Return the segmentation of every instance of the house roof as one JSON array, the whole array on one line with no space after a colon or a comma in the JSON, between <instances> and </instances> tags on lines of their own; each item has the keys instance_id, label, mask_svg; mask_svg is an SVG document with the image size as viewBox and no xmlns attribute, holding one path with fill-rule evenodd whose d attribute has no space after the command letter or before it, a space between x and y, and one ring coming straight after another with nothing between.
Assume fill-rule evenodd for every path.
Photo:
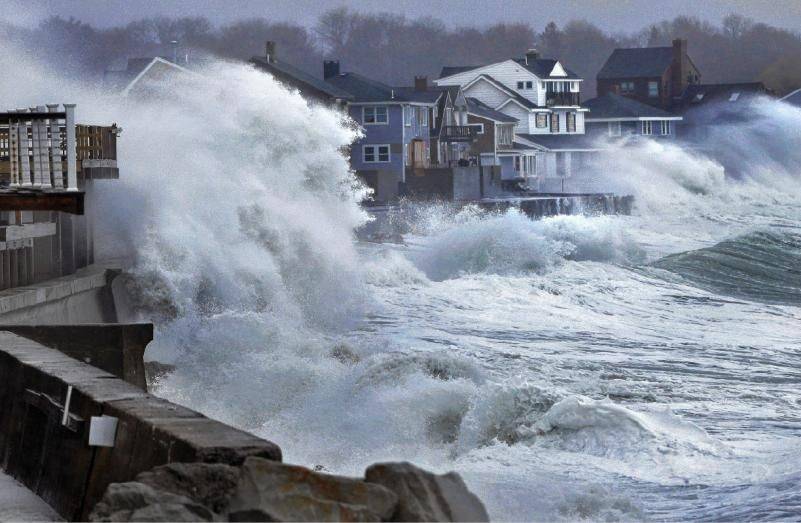
<instances>
[{"instance_id":1,"label":"house roof","mask_svg":"<svg viewBox=\"0 0 801 523\"><path fill-rule=\"evenodd\" d=\"M517 137L522 138L524 142L529 142L554 152L555 151L596 150L600 148L596 141L596 139L585 134L518 134Z\"/></svg>"},{"instance_id":2,"label":"house roof","mask_svg":"<svg viewBox=\"0 0 801 523\"><path fill-rule=\"evenodd\" d=\"M615 49L597 75L597 79L605 79L661 76L672 63L673 59L673 47L647 47L645 48L635 48Z\"/></svg>"},{"instance_id":3,"label":"house roof","mask_svg":"<svg viewBox=\"0 0 801 523\"><path fill-rule=\"evenodd\" d=\"M797 89L780 99L785 102L796 106L801 108L801 89Z\"/></svg>"},{"instance_id":4,"label":"house roof","mask_svg":"<svg viewBox=\"0 0 801 523\"><path fill-rule=\"evenodd\" d=\"M121 69L107 69L104 73L104 83L106 88L113 91L124 91L130 88L132 83L139 80L154 63L163 63L171 65L180 70L188 70L183 67L172 62L162 57L142 57L128 58L125 63L125 67ZM119 68L119 63L115 65Z\"/></svg>"},{"instance_id":5,"label":"house roof","mask_svg":"<svg viewBox=\"0 0 801 523\"><path fill-rule=\"evenodd\" d=\"M555 59L542 59L528 60L528 62L524 59L517 59L516 61L525 68L540 78L559 79L577 79L581 78L577 74L566 68L564 68L567 76L551 76L551 73L558 61Z\"/></svg>"},{"instance_id":6,"label":"house roof","mask_svg":"<svg viewBox=\"0 0 801 523\"><path fill-rule=\"evenodd\" d=\"M467 109L469 114L502 123L517 123L518 119L495 110L475 98L470 97L466 99L467 101Z\"/></svg>"},{"instance_id":7,"label":"house roof","mask_svg":"<svg viewBox=\"0 0 801 523\"><path fill-rule=\"evenodd\" d=\"M733 105L742 106L750 103L759 97L771 93L762 82L750 82L746 83L712 84L692 84L687 86L681 97L682 106L690 107L713 103L724 102L728 105Z\"/></svg>"},{"instance_id":8,"label":"house roof","mask_svg":"<svg viewBox=\"0 0 801 523\"><path fill-rule=\"evenodd\" d=\"M584 117L590 121L596 119L608 119L613 118L617 119L626 118L634 119L643 118L656 118L660 117L671 118L675 116L663 110L640 102L630 98L611 93L607 93L606 95L588 100L583 103L583 106L590 109L590 113Z\"/></svg>"},{"instance_id":9,"label":"house roof","mask_svg":"<svg viewBox=\"0 0 801 523\"><path fill-rule=\"evenodd\" d=\"M438 90L416 91L410 87L392 87L381 82L367 78L359 74L349 72L330 77L326 81L336 87L352 95L352 102L405 102L431 104L435 104L443 93Z\"/></svg>"},{"instance_id":10,"label":"house roof","mask_svg":"<svg viewBox=\"0 0 801 523\"><path fill-rule=\"evenodd\" d=\"M527 108L531 109L539 107L535 103L527 99L517 92L509 88L491 76L486 74L481 74L468 84L469 85L479 79L483 79L490 82L505 93L512 99L516 101L521 105Z\"/></svg>"},{"instance_id":11,"label":"house roof","mask_svg":"<svg viewBox=\"0 0 801 523\"><path fill-rule=\"evenodd\" d=\"M565 68L566 76L551 76L550 74L558 61L555 59L543 59L529 60L527 64L525 59L515 59L516 62L540 78L547 79L579 79L580 77L573 72ZM484 67L489 64L479 66L446 66L442 68L439 78L443 78Z\"/></svg>"},{"instance_id":12,"label":"house roof","mask_svg":"<svg viewBox=\"0 0 801 523\"><path fill-rule=\"evenodd\" d=\"M253 57L250 62L263 70L272 74L279 80L290 84L297 88L302 92L305 90L311 90L333 99L351 100L353 95L288 63L278 60L270 60L266 57Z\"/></svg>"}]
</instances>

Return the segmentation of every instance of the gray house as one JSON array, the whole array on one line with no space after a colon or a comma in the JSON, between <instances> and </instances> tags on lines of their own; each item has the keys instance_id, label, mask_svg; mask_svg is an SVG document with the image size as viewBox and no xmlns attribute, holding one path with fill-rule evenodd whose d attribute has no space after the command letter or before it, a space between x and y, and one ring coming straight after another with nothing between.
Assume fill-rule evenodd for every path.
<instances>
[{"instance_id":1,"label":"gray house","mask_svg":"<svg viewBox=\"0 0 801 523\"><path fill-rule=\"evenodd\" d=\"M392 87L355 73L339 73L339 62L328 62L325 70L326 82L351 96L347 104L347 111L350 117L362 127L365 136L351 146L351 166L356 172L374 191L374 200L383 202L392 200L404 194L407 174L430 167L431 151L431 131L437 119L437 106L443 92L429 89L425 77L415 78L415 87Z\"/></svg>"},{"instance_id":2,"label":"gray house","mask_svg":"<svg viewBox=\"0 0 801 523\"><path fill-rule=\"evenodd\" d=\"M585 116L585 124L586 134L594 139L613 138L624 136L644 136L649 138L666 139L674 139L676 135L676 126L684 119L680 116L672 114L660 108L649 105L632 98L626 97L611 92L604 95L585 101L584 106L591 111Z\"/></svg>"}]
</instances>

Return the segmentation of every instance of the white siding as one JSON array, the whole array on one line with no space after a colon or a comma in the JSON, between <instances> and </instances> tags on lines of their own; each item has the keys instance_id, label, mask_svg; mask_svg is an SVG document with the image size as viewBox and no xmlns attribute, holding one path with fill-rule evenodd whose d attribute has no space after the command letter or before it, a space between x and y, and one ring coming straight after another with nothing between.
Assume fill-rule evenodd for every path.
<instances>
[{"instance_id":1,"label":"white siding","mask_svg":"<svg viewBox=\"0 0 801 523\"><path fill-rule=\"evenodd\" d=\"M509 95L505 93L485 79L481 79L464 91L466 96L475 98L487 105L493 108L498 106L509 99Z\"/></svg>"},{"instance_id":2,"label":"white siding","mask_svg":"<svg viewBox=\"0 0 801 523\"><path fill-rule=\"evenodd\" d=\"M510 89L517 92L534 103L538 103L538 97L539 91L536 87L538 83L539 78L535 75L513 60L507 60L476 69L450 77L443 79L439 79L434 82L439 86L448 85L459 85L463 86L469 83L481 74L486 74ZM517 81L532 81L535 87L529 90L517 90Z\"/></svg>"},{"instance_id":3,"label":"white siding","mask_svg":"<svg viewBox=\"0 0 801 523\"><path fill-rule=\"evenodd\" d=\"M550 134L550 113L545 113L547 119L545 127L541 128L537 128L536 123L537 114L541 114L542 113L531 112L529 115L529 134Z\"/></svg>"},{"instance_id":4,"label":"white siding","mask_svg":"<svg viewBox=\"0 0 801 523\"><path fill-rule=\"evenodd\" d=\"M529 119L529 111L526 109L515 103L507 103L500 111L505 114L518 119L518 123L515 127L515 133L528 134L530 130Z\"/></svg>"}]
</instances>

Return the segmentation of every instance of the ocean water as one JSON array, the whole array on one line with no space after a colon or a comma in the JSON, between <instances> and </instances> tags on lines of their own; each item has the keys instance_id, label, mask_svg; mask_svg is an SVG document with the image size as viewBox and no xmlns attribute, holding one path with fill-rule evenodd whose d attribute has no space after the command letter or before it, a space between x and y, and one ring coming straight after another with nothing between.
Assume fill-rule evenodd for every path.
<instances>
[{"instance_id":1,"label":"ocean water","mask_svg":"<svg viewBox=\"0 0 801 523\"><path fill-rule=\"evenodd\" d=\"M29 57L22 74L0 80L0 92L24 105L52 100L56 91L78 103L81 121L121 124L121 180L98 185L89 204L98 213L98 256L130 258L128 290L139 318L156 322L156 337L145 358L175 365L176 371L153 384L156 393L279 443L287 461L357 476L375 461L408 460L435 471L457 470L485 503L493 520L729 520L798 519L801 514L801 210L801 111L765 101L749 123L716 131L694 151L648 142L611 155L592 184L636 195L633 216L564 216L532 221L514 212L491 214L439 205L420 206L407 215L402 243L375 243L357 240L356 231L372 218L358 204L365 191L355 180L342 153L359 132L328 109L312 108L267 76L239 65L219 63L197 75L162 86L161 96L124 101L84 89L34 65ZM709 150L742 167L740 179L727 178Z\"/></svg>"}]
</instances>

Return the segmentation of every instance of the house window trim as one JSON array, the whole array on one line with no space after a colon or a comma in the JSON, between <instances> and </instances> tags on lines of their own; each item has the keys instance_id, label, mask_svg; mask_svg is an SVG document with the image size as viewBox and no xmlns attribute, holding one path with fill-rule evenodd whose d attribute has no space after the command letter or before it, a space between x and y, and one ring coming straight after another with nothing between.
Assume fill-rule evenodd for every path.
<instances>
[{"instance_id":1,"label":"house window trim","mask_svg":"<svg viewBox=\"0 0 801 523\"><path fill-rule=\"evenodd\" d=\"M549 113L545 113L541 112L540 113L536 113L535 120L535 128L540 129L547 129L549 125ZM543 122L542 120L543 125L539 125L540 121L539 123L540 116L543 116Z\"/></svg>"},{"instance_id":2,"label":"house window trim","mask_svg":"<svg viewBox=\"0 0 801 523\"><path fill-rule=\"evenodd\" d=\"M652 121L648 120L646 120L641 122L641 134L645 136L649 136L653 135L653 130Z\"/></svg>"},{"instance_id":3,"label":"house window trim","mask_svg":"<svg viewBox=\"0 0 801 523\"><path fill-rule=\"evenodd\" d=\"M620 92L621 96L623 94L632 94L636 92L636 86L634 81L621 81L619 85ZM630 86L630 89L625 89L624 86Z\"/></svg>"},{"instance_id":4,"label":"house window trim","mask_svg":"<svg viewBox=\"0 0 801 523\"><path fill-rule=\"evenodd\" d=\"M364 144L363 147L363 154L362 159L365 164L387 163L391 163L391 149L389 144ZM380 160L380 154L379 149L382 147L386 147L387 151L387 161ZM367 160L367 152L368 148L373 150L373 154L374 160Z\"/></svg>"},{"instance_id":5,"label":"house window trim","mask_svg":"<svg viewBox=\"0 0 801 523\"><path fill-rule=\"evenodd\" d=\"M608 122L608 131L610 137L618 137L622 136L622 123L618 121L616 122Z\"/></svg>"},{"instance_id":6,"label":"house window trim","mask_svg":"<svg viewBox=\"0 0 801 523\"><path fill-rule=\"evenodd\" d=\"M517 89L519 90L523 90L525 85L525 82L523 81L517 81Z\"/></svg>"},{"instance_id":7,"label":"house window trim","mask_svg":"<svg viewBox=\"0 0 801 523\"><path fill-rule=\"evenodd\" d=\"M672 122L669 120L663 120L661 121L660 122L660 134L663 136L668 136L673 134L672 131Z\"/></svg>"},{"instance_id":8,"label":"house window trim","mask_svg":"<svg viewBox=\"0 0 801 523\"><path fill-rule=\"evenodd\" d=\"M647 85L648 93L648 97L651 98L658 98L659 96L659 82L657 81L649 81Z\"/></svg>"},{"instance_id":9,"label":"house window trim","mask_svg":"<svg viewBox=\"0 0 801 523\"><path fill-rule=\"evenodd\" d=\"M577 117L576 113L570 112L566 112L566 119L565 132L570 133L577 133ZM572 121L572 130L571 127L571 119Z\"/></svg>"},{"instance_id":10,"label":"house window trim","mask_svg":"<svg viewBox=\"0 0 801 523\"><path fill-rule=\"evenodd\" d=\"M379 105L373 105L371 106L362 106L362 124L366 126L369 125L389 125L389 111L387 106ZM373 122L366 122L366 111L369 109L373 109L373 113L375 121ZM378 114L377 109L383 108L385 115L385 121L379 122L377 118Z\"/></svg>"},{"instance_id":11,"label":"house window trim","mask_svg":"<svg viewBox=\"0 0 801 523\"><path fill-rule=\"evenodd\" d=\"M478 129L477 133L478 135L482 135L486 132L485 131L484 123L473 123L471 124L467 124L468 127L477 127Z\"/></svg>"},{"instance_id":12,"label":"house window trim","mask_svg":"<svg viewBox=\"0 0 801 523\"><path fill-rule=\"evenodd\" d=\"M550 132L553 134L561 133L561 125L559 115L559 113L551 113L550 124Z\"/></svg>"}]
</instances>

